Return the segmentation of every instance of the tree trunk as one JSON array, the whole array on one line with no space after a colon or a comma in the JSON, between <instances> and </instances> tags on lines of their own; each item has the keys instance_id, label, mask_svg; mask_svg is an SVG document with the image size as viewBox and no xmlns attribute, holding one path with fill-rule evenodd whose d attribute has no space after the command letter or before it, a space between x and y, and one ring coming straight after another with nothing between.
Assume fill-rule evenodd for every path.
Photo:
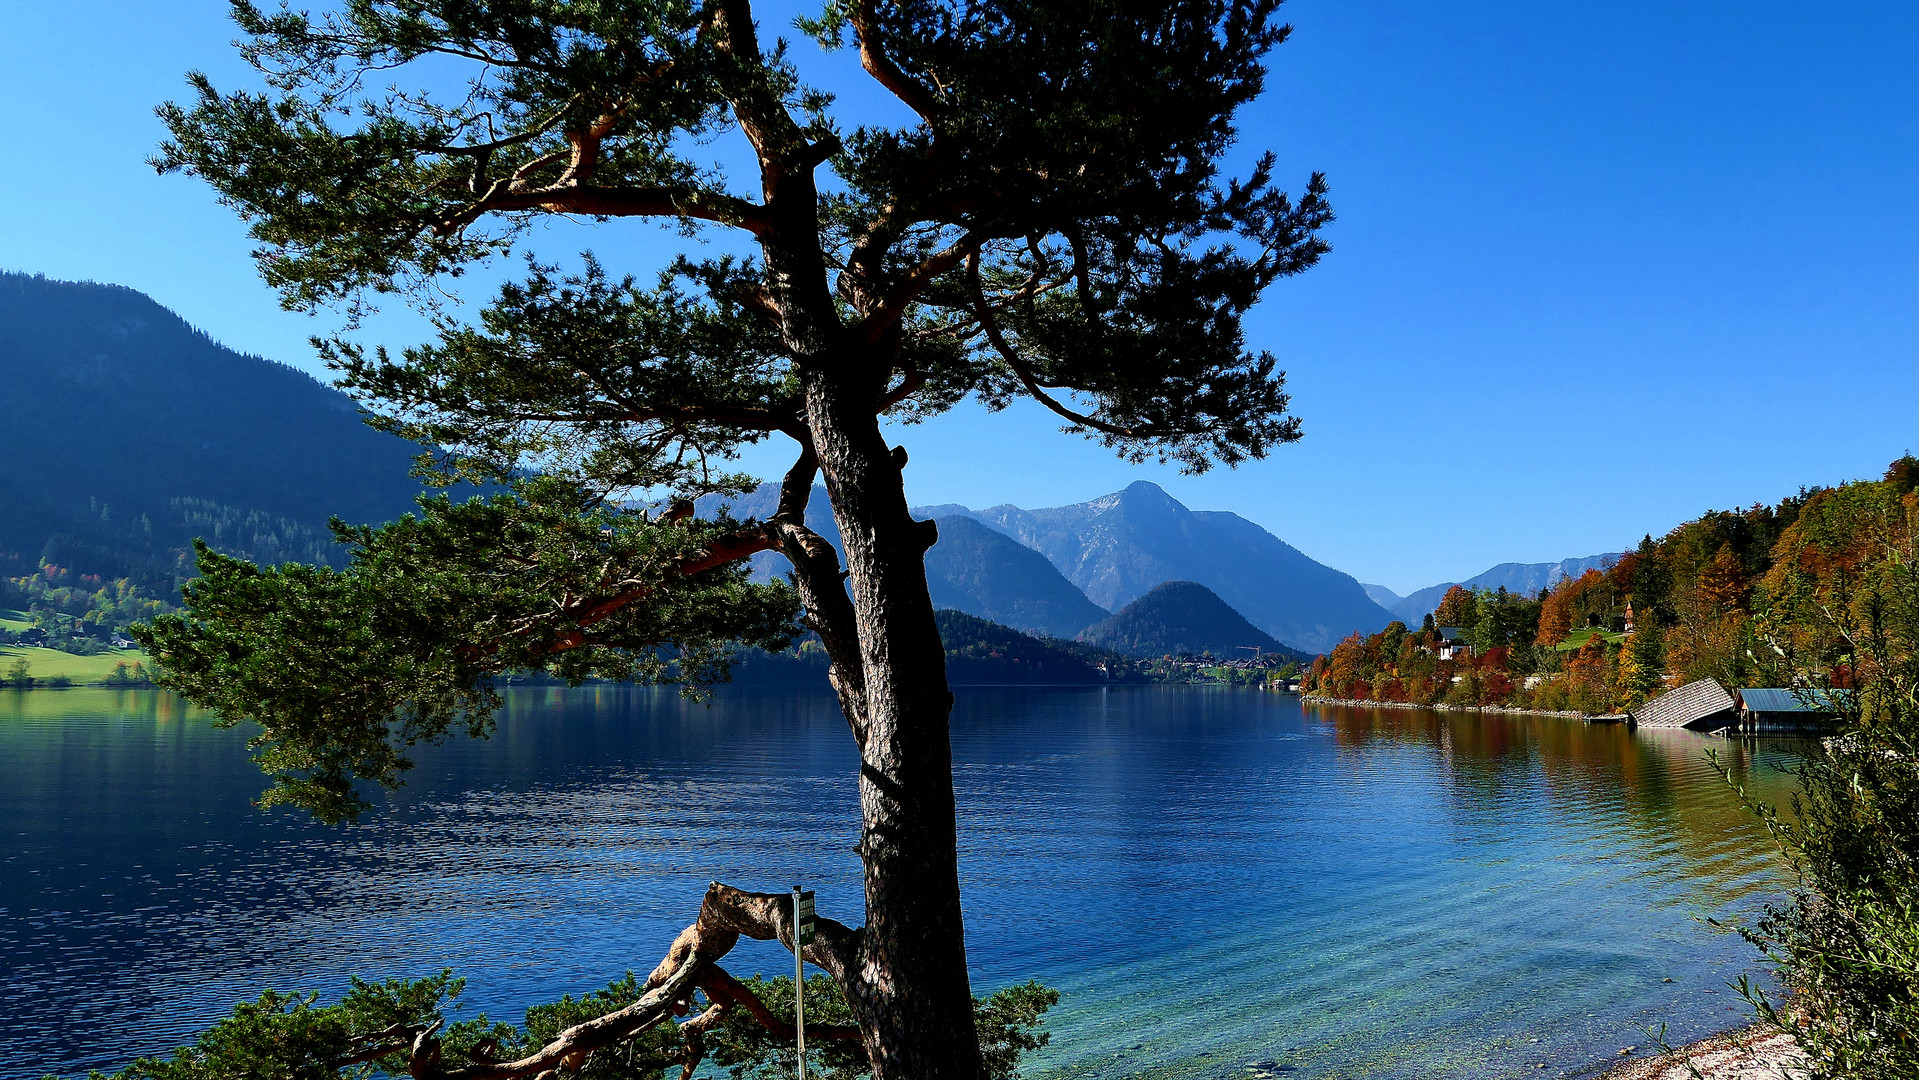
<instances>
[{"instance_id":1,"label":"tree trunk","mask_svg":"<svg viewBox=\"0 0 1919 1080\"><path fill-rule=\"evenodd\" d=\"M860 781L866 913L857 966L846 988L858 1013L876 1080L980 1080L982 1067L972 1010L959 895L957 844L949 726L952 698L925 576L924 554L935 536L931 523L914 522L907 510L899 458L884 444L873 406L877 391L867 364L837 364L808 372L806 391L808 422L845 549L864 679L864 716L849 718L862 736Z\"/></svg>"}]
</instances>

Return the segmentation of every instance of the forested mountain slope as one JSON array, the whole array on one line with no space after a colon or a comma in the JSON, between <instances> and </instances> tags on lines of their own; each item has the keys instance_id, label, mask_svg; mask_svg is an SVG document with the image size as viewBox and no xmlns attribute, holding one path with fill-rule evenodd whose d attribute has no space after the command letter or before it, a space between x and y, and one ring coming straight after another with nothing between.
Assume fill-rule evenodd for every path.
<instances>
[{"instance_id":1,"label":"forested mountain slope","mask_svg":"<svg viewBox=\"0 0 1919 1080\"><path fill-rule=\"evenodd\" d=\"M1254 648L1265 654L1281 654L1303 662L1311 657L1284 646L1259 630L1205 586L1189 581L1170 581L1159 584L1083 634L1082 641L1132 656L1149 657L1209 654L1222 659L1252 658Z\"/></svg>"},{"instance_id":2,"label":"forested mountain slope","mask_svg":"<svg viewBox=\"0 0 1919 1080\"><path fill-rule=\"evenodd\" d=\"M225 549L265 560L326 558L334 549L324 525L331 515L362 523L389 520L408 510L420 486L409 474L414 445L366 427L349 398L294 368L224 348L142 294L128 288L0 273L0 386L5 386L5 467L0 477L0 570L29 573L43 560L105 578L133 577L145 586L170 592L175 576L187 570L192 538L203 535Z\"/></svg>"},{"instance_id":3,"label":"forested mountain slope","mask_svg":"<svg viewBox=\"0 0 1919 1080\"><path fill-rule=\"evenodd\" d=\"M1705 513L1657 538L1647 534L1636 549L1560 581L1546 593L1456 588L1441 601L1437 622L1460 628L1471 647L1445 658L1435 634L1395 624L1370 637L1354 634L1312 664L1305 690L1338 699L1531 707L1605 713L1636 707L1674 687L1710 678L1729 690L1817 687L1847 689L1884 676L1910 680L1919 614L1919 579L1912 553L1919 549L1919 460L1908 455L1889 463L1881 479L1805 488L1774 503Z\"/></svg>"},{"instance_id":4,"label":"forested mountain slope","mask_svg":"<svg viewBox=\"0 0 1919 1080\"><path fill-rule=\"evenodd\" d=\"M946 652L947 675L950 685L1074 685L1148 681L1149 676L1129 656L1081 642L1039 637L950 608L937 611L936 620ZM733 668L732 681L744 685L794 685L824 687L827 683L827 658L818 641L810 638L781 654L742 650Z\"/></svg>"}]
</instances>

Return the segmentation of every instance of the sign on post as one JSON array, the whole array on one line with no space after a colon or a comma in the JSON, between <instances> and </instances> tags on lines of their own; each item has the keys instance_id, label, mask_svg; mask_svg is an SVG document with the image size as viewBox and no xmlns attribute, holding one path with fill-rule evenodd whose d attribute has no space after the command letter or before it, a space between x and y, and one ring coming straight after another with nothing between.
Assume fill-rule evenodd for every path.
<instances>
[{"instance_id":1,"label":"sign on post","mask_svg":"<svg viewBox=\"0 0 1919 1080\"><path fill-rule=\"evenodd\" d=\"M804 961L802 955L802 947L813 942L816 933L815 894L811 891L802 891L797 884L793 888L793 931L796 974L794 987L796 1014L796 1051L798 1080L806 1080L805 1041L805 1022L803 998L804 986Z\"/></svg>"},{"instance_id":2,"label":"sign on post","mask_svg":"<svg viewBox=\"0 0 1919 1080\"><path fill-rule=\"evenodd\" d=\"M795 920L799 945L812 944L815 938L817 921L815 910L815 894L811 891L799 892L796 887L796 899Z\"/></svg>"}]
</instances>

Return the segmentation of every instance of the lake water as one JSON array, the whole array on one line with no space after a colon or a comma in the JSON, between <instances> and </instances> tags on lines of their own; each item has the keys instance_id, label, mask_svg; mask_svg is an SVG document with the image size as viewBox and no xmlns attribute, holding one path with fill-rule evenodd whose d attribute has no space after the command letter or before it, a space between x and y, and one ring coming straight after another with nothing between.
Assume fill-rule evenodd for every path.
<instances>
[{"instance_id":1,"label":"lake water","mask_svg":"<svg viewBox=\"0 0 1919 1080\"><path fill-rule=\"evenodd\" d=\"M1686 733L1649 733L1550 718L1306 708L1290 697L1212 687L961 691L953 721L969 951L977 990L1035 977L1063 991L1050 1048L1030 1061L1032 1078L1247 1078L1255 1067L1291 1077L1445 1078L1586 1076L1662 1023L1675 1043L1741 1022L1728 980L1756 966L1750 949L1700 919L1751 912L1785 888L1777 856L1703 755L1717 745L1759 795L1783 797L1786 745L1750 750ZM218 732L174 698L146 691L0 692L0 1078L79 1073L168 1049L263 987L339 992L349 974L417 977L449 966L469 978L467 1007L501 1016L653 966L714 879L756 889L817 888L821 913L859 923L855 753L828 693L726 689L711 709L681 702L670 690L513 690L495 738L426 750L410 785L362 823L333 829L248 804L262 787L238 732ZM727 963L736 974L791 970L777 948L746 941Z\"/></svg>"}]
</instances>

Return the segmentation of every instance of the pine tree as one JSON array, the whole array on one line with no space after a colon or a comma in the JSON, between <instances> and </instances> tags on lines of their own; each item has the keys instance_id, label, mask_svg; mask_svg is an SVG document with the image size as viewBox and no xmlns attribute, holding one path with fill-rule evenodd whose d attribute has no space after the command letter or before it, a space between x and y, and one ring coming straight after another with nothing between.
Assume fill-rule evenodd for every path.
<instances>
[{"instance_id":1,"label":"pine tree","mask_svg":"<svg viewBox=\"0 0 1919 1080\"><path fill-rule=\"evenodd\" d=\"M505 493L467 504L427 499L416 517L383 527L342 527L349 567L263 569L204 551L183 612L142 633L174 687L230 722L256 720L274 798L341 819L363 806L353 781L400 782L409 743L488 729L500 672L542 667L569 678L716 678L733 643L784 645L796 614L821 639L860 760L866 920L858 929L827 920L805 957L843 986L876 1078L976 1078L981 1072L961 926L944 660L922 567L935 528L907 514L904 449L883 442L881 420L929 417L970 396L995 409L1028 398L1133 462L1157 457L1193 471L1258 457L1300 435L1274 357L1246 347L1240 320L1270 283L1314 264L1330 214L1318 175L1296 201L1274 187L1270 154L1237 180L1220 174L1238 108L1262 91L1265 55L1286 37L1273 0L983 4L832 0L801 28L826 49L846 49L910 119L898 127L836 121L832 97L803 85L782 44L764 47L748 0L350 0L320 16L239 3L243 55L267 74L268 92L222 92L195 74L195 101L160 110L171 134L156 164L205 179L250 224L262 273L293 308L337 307L352 321L370 301L397 294L435 316L438 340L393 354L335 338L323 353L384 428L422 441L440 475L496 483ZM538 260L470 324L436 302L462 271L522 247L551 219L664 223L667 236L725 232L753 246L750 258L691 247L650 285L608 272L589 257L572 273ZM788 937L779 897L716 886L647 986L705 977L738 936ZM692 500L749 486L724 466L742 447L777 435L799 446L770 520L695 517ZM823 478L847 561L803 523L806 493ZM702 144L731 133L753 151L744 179L694 159ZM792 586L752 584L741 560L770 549L792 563ZM665 495L653 513L617 501L633 490ZM434 1051L430 1032L412 1051L421 1070Z\"/></svg>"}]
</instances>

